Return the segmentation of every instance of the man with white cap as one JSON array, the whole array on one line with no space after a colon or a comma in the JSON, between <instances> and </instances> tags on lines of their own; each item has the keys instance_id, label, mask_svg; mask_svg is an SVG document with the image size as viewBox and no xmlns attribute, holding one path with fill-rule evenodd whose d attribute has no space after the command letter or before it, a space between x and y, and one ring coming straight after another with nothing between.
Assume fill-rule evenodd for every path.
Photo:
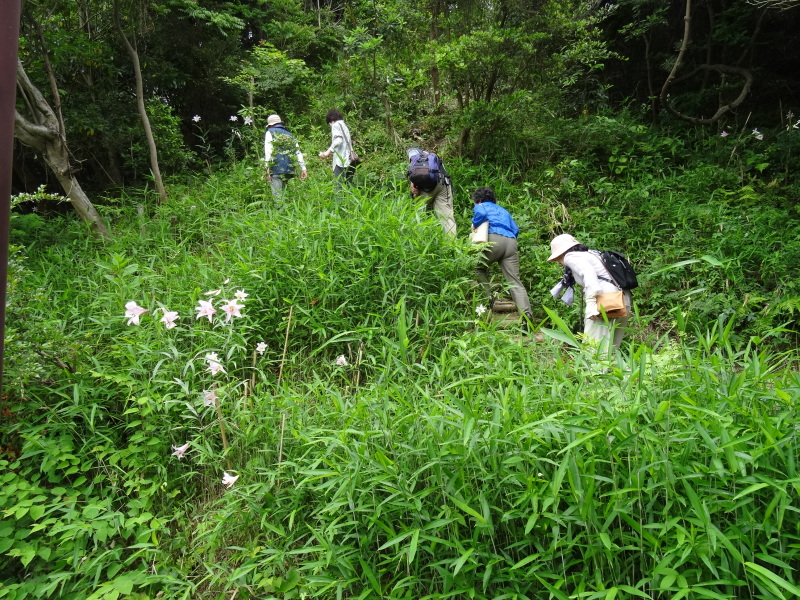
<instances>
[{"instance_id":1,"label":"man with white cap","mask_svg":"<svg viewBox=\"0 0 800 600\"><path fill-rule=\"evenodd\" d=\"M407 176L409 180L412 196L425 199L425 209L436 214L444 231L452 237L456 237L456 224L454 216L452 189L450 178L440 158L435 153L422 151L419 147L413 147L407 150L409 165Z\"/></svg>"},{"instance_id":2,"label":"man with white cap","mask_svg":"<svg viewBox=\"0 0 800 600\"><path fill-rule=\"evenodd\" d=\"M601 341L612 342L615 350L619 349L629 320L627 316L610 318L601 316L597 303L597 295L618 292L620 288L606 268L598 253L591 251L570 234L560 234L550 242L551 252L548 262L556 262L564 266L564 277L550 292L555 297L560 297L570 307L573 300L573 287L575 283L582 287L585 300L584 333L587 337ZM631 302L630 291L624 290L623 295L628 315L631 311Z\"/></svg>"},{"instance_id":3,"label":"man with white cap","mask_svg":"<svg viewBox=\"0 0 800 600\"><path fill-rule=\"evenodd\" d=\"M275 113L268 116L264 145L266 178L270 183L273 197L276 201L281 199L284 190L289 180L294 177L296 167L301 168L301 179L305 180L307 176L306 165L297 140L285 127L280 116Z\"/></svg>"}]
</instances>

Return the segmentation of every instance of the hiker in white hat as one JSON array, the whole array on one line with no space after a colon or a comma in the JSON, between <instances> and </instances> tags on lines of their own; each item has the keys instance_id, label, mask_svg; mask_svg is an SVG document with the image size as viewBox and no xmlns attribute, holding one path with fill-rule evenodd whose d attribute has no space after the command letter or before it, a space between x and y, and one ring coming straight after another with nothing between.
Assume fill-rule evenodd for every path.
<instances>
[{"instance_id":1,"label":"hiker in white hat","mask_svg":"<svg viewBox=\"0 0 800 600\"><path fill-rule=\"evenodd\" d=\"M278 114L272 114L268 116L264 144L266 177L270 184L274 200L281 200L286 186L293 177L297 168L301 169L301 179L307 179L307 172L306 165L297 140L284 125L281 118Z\"/></svg>"},{"instance_id":2,"label":"hiker in white hat","mask_svg":"<svg viewBox=\"0 0 800 600\"><path fill-rule=\"evenodd\" d=\"M551 254L547 260L551 262L556 262L564 266L564 274L562 279L550 292L556 299L560 295L565 304L571 306L574 298L573 287L575 283L581 286L585 300L584 333L587 337L607 343L612 341L614 350L619 349L629 320L628 316L614 317L602 315L598 307L597 298L599 294L619 293L620 289L596 252L590 250L571 235L566 233L557 236L550 242ZM631 313L631 299L630 294L627 290L622 292L627 315Z\"/></svg>"}]
</instances>

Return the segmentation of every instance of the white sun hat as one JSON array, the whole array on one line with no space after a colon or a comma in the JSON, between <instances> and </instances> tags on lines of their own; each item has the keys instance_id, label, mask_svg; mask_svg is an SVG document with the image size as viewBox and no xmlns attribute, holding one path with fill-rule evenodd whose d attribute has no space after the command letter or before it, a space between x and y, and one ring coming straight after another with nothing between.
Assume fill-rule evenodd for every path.
<instances>
[{"instance_id":1,"label":"white sun hat","mask_svg":"<svg viewBox=\"0 0 800 600\"><path fill-rule=\"evenodd\" d=\"M270 114L267 119L267 123L268 127L270 127L282 122L282 121L281 117L277 114Z\"/></svg>"},{"instance_id":2,"label":"white sun hat","mask_svg":"<svg viewBox=\"0 0 800 600\"><path fill-rule=\"evenodd\" d=\"M551 254L548 259L548 262L556 260L558 258L571 248L577 245L581 245L579 241L569 234L561 234L553 239L550 244L551 250Z\"/></svg>"}]
</instances>

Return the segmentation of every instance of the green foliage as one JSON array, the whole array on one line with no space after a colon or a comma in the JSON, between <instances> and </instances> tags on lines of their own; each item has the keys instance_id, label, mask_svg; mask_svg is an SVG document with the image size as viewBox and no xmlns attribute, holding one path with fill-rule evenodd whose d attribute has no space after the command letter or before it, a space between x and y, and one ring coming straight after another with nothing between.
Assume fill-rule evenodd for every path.
<instances>
[{"instance_id":1,"label":"green foliage","mask_svg":"<svg viewBox=\"0 0 800 600\"><path fill-rule=\"evenodd\" d=\"M798 536L796 468L799 385L792 356L771 351L787 333L762 321L760 337L742 338L740 306L705 329L700 305L678 305L662 291L705 277L710 290L755 260L769 273L737 211L751 202L756 190L724 193L714 168L670 171L647 148L682 150L677 141L647 139L641 128L598 119L582 138L554 138L560 149L584 149L525 187L512 184L513 171L489 173L465 160L447 161L454 178L459 226L469 218L468 191L489 179L526 232L521 237L533 298L545 297L556 272L540 268L551 231L565 227L593 245L607 245L622 230L629 248L674 245L662 255L633 256L646 282L638 299L639 325L652 325L651 310L674 323L673 341L641 332L625 353L609 361L575 339L566 322L548 307L544 339L528 344L473 316L476 299L467 279L475 259L463 241L450 242L435 221L417 212L402 181L402 162L395 163L392 178L365 170L354 190L335 194L327 165L311 163L309 181L291 180L284 203L273 203L256 156L185 187L172 186L168 200L140 217L122 202L114 241L102 243L87 239L31 248L25 271L14 275L10 306L27 311L9 349L11 377L26 384L6 400L10 417L2 429L5 467L1 499L3 597L230 597L430 597L575 596L664 597L700 593L728 597L752 588L789 595ZM606 177L604 207L621 217L612 223L597 216L589 151L627 157L627 161L597 161ZM51 336L42 370L22 371L20 358ZM777 230L778 207L751 214L750 228ZM238 290L246 290L240 317L221 318L222 304ZM679 193L698 194L703 184L716 193L717 203L678 203ZM125 304L133 300L148 310L135 325L126 325ZM694 237L717 245L687 257L680 254ZM195 313L200 299L220 310L211 321ZM168 310L180 313L174 329L159 322ZM614 135L629 141L604 149L601 138ZM668 232L648 224L646 217L660 223L677 220ZM238 478L228 490L221 483L223 471ZM390 157L375 157L377 172L392 164ZM53 315L47 299L58 295L58 313ZM716 235L722 218L731 237ZM213 375L212 360L225 370Z\"/></svg>"},{"instance_id":2,"label":"green foliage","mask_svg":"<svg viewBox=\"0 0 800 600\"><path fill-rule=\"evenodd\" d=\"M223 80L236 86L250 95L258 102L276 106L281 110L285 108L295 110L300 108L309 94L308 81L310 73L303 60L290 58L271 44L262 42L251 51L247 62L242 66L234 77L224 77Z\"/></svg>"},{"instance_id":3,"label":"green foliage","mask_svg":"<svg viewBox=\"0 0 800 600\"><path fill-rule=\"evenodd\" d=\"M176 173L185 171L189 166L197 164L197 156L187 148L180 129L181 125L181 119L175 115L173 109L158 99L151 99L147 104L147 112L157 146L160 166L168 173ZM147 156L144 142L131 144L131 155L141 157ZM141 136L143 141L143 132Z\"/></svg>"}]
</instances>

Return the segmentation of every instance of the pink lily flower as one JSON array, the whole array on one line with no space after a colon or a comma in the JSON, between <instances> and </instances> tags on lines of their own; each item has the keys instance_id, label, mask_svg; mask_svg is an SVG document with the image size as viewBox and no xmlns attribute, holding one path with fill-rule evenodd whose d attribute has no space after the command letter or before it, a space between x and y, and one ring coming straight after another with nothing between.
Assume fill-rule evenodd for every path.
<instances>
[{"instance_id":1,"label":"pink lily flower","mask_svg":"<svg viewBox=\"0 0 800 600\"><path fill-rule=\"evenodd\" d=\"M235 293L235 298L240 301L244 302L246 298L246 297L250 296L243 290L237 290Z\"/></svg>"},{"instance_id":2,"label":"pink lily flower","mask_svg":"<svg viewBox=\"0 0 800 600\"><path fill-rule=\"evenodd\" d=\"M215 406L218 399L217 393L213 390L203 390L204 398L204 407Z\"/></svg>"},{"instance_id":3,"label":"pink lily flower","mask_svg":"<svg viewBox=\"0 0 800 600\"><path fill-rule=\"evenodd\" d=\"M179 459L182 459L183 456L188 449L190 444L188 442L182 446L178 447L173 445L172 448L174 451L171 456L175 456Z\"/></svg>"},{"instance_id":4,"label":"pink lily flower","mask_svg":"<svg viewBox=\"0 0 800 600\"><path fill-rule=\"evenodd\" d=\"M213 306L211 301L198 300L198 305L195 309L198 313L196 319L203 317L208 317L209 322L212 322L212 317L217 311Z\"/></svg>"},{"instance_id":5,"label":"pink lily flower","mask_svg":"<svg viewBox=\"0 0 800 600\"><path fill-rule=\"evenodd\" d=\"M340 355L336 360L336 365L339 366L348 366L348 363L345 356L344 355Z\"/></svg>"},{"instance_id":6,"label":"pink lily flower","mask_svg":"<svg viewBox=\"0 0 800 600\"><path fill-rule=\"evenodd\" d=\"M232 476L226 472L224 472L222 482L226 487L226 488L230 489L234 483L238 480L239 476L240 475Z\"/></svg>"},{"instance_id":7,"label":"pink lily flower","mask_svg":"<svg viewBox=\"0 0 800 600\"><path fill-rule=\"evenodd\" d=\"M129 319L126 325L140 325L140 316L145 313L150 311L139 306L135 301L131 301L125 304L126 311L124 316Z\"/></svg>"},{"instance_id":8,"label":"pink lily flower","mask_svg":"<svg viewBox=\"0 0 800 600\"><path fill-rule=\"evenodd\" d=\"M226 315L226 323L230 321L231 317L242 317L240 310L245 306L237 303L235 299L233 300L227 300L226 303L221 306L221 308Z\"/></svg>"},{"instance_id":9,"label":"pink lily flower","mask_svg":"<svg viewBox=\"0 0 800 600\"><path fill-rule=\"evenodd\" d=\"M213 376L221 372L226 374L225 370L219 361L218 355L215 353L208 353L205 358L208 364L208 369Z\"/></svg>"},{"instance_id":10,"label":"pink lily flower","mask_svg":"<svg viewBox=\"0 0 800 600\"><path fill-rule=\"evenodd\" d=\"M174 311L169 311L164 308L163 311L163 315L160 321L165 324L166 329L170 329L176 327L175 320L180 318L178 312Z\"/></svg>"}]
</instances>

